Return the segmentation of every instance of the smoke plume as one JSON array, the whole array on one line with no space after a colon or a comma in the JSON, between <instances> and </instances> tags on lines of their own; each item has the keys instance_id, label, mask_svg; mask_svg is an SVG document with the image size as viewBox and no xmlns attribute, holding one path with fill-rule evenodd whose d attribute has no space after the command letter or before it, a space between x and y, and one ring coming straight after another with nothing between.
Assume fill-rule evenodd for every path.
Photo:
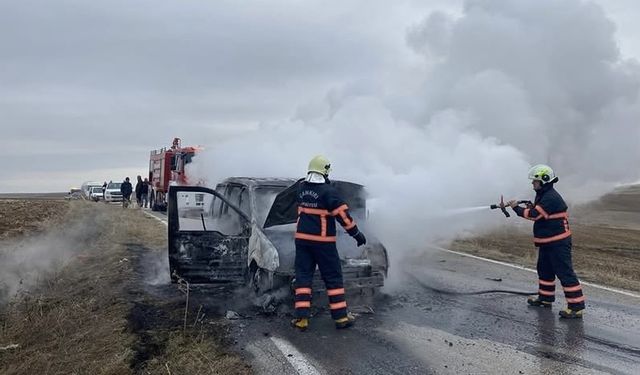
<instances>
[{"instance_id":1,"label":"smoke plume","mask_svg":"<svg viewBox=\"0 0 640 375\"><path fill-rule=\"evenodd\" d=\"M308 160L316 154L325 154L332 160L333 178L361 182L370 190L371 227L394 254L423 248L425 243L448 239L465 231L483 229L502 222L500 216L478 211L457 215L445 215L459 208L493 203L504 193L506 198L530 198L532 194L526 173L530 165L549 162L560 177L558 188L572 203L594 198L616 184L638 180L640 170L628 167L640 164L640 103L639 99L640 73L638 62L621 57L615 38L615 26L596 4L576 0L468 0L459 16L438 12L426 15L423 21L408 28L403 43L421 57L419 66L399 66L397 71L378 77L340 84L315 103L292 103L295 115L281 122L260 124L254 129L229 140L209 145L205 153L197 157L191 172L206 178L212 185L231 175L303 177Z\"/></svg>"}]
</instances>

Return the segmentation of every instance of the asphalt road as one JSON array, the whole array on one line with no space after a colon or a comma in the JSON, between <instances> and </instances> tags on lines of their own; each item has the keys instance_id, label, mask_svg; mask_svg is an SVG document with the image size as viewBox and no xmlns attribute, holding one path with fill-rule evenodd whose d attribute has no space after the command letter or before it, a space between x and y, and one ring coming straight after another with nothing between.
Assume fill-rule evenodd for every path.
<instances>
[{"instance_id":1,"label":"asphalt road","mask_svg":"<svg viewBox=\"0 0 640 375\"><path fill-rule=\"evenodd\" d=\"M243 318L231 321L235 349L246 357L259 373L302 374L415 374L438 373L473 374L582 374L599 373L640 374L640 296L622 294L592 286L584 286L588 309L584 320L562 321L557 315L564 302L558 284L558 300L552 309L527 307L524 296L498 294L466 296L445 294L433 289L465 292L489 289L506 289L530 291L537 289L537 277L533 272L434 249L413 260L410 265L394 267L384 296L365 302L374 313L359 313L357 324L352 330L336 331L326 310L319 311L307 332L297 332L289 326L289 306L282 306L278 314L264 315L242 291L214 291L206 288L194 295L210 309L223 313L227 310L237 311ZM351 300L350 304L355 311L365 311L360 301ZM320 296L314 299L316 307L326 304L326 297Z\"/></svg>"}]
</instances>

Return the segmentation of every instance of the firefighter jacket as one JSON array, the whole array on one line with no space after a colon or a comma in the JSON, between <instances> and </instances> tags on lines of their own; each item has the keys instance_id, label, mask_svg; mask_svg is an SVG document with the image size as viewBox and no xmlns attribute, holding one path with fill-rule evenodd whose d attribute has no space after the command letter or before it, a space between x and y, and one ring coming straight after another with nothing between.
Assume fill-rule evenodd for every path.
<instances>
[{"instance_id":1,"label":"firefighter jacket","mask_svg":"<svg viewBox=\"0 0 640 375\"><path fill-rule=\"evenodd\" d=\"M359 231L355 222L349 213L349 208L345 201L339 196L336 190L329 182L323 183L311 183L303 180L299 185L297 194L298 214L297 226L295 235L296 241L328 243L336 243L336 220L340 223L347 232L352 236L356 235Z\"/></svg>"},{"instance_id":2,"label":"firefighter jacket","mask_svg":"<svg viewBox=\"0 0 640 375\"><path fill-rule=\"evenodd\" d=\"M567 211L568 207L563 199L560 195L554 188L552 182L543 186L540 190L536 192L536 198L532 205L525 208L517 206L513 209L517 215L534 222L533 230L534 234L534 242L536 246L540 246L557 243L558 242L572 238L568 220L569 219Z\"/></svg>"}]
</instances>

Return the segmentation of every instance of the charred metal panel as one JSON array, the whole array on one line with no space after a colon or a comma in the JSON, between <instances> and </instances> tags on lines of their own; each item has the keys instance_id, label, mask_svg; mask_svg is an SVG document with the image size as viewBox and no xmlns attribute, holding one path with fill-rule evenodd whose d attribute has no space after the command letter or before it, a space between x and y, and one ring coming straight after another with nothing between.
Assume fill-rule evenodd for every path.
<instances>
[{"instance_id":1,"label":"charred metal panel","mask_svg":"<svg viewBox=\"0 0 640 375\"><path fill-rule=\"evenodd\" d=\"M178 250L169 256L173 264L173 271L182 278L192 283L244 281L245 270L246 272L248 237L233 237L221 236L215 233L194 233L176 236L172 247Z\"/></svg>"},{"instance_id":2,"label":"charred metal panel","mask_svg":"<svg viewBox=\"0 0 640 375\"><path fill-rule=\"evenodd\" d=\"M269 271L274 272L277 270L280 264L280 259L278 250L267 237L254 221L252 228L252 234L249 240L249 259L252 259L256 261L258 267L262 268Z\"/></svg>"},{"instance_id":3,"label":"charred metal panel","mask_svg":"<svg viewBox=\"0 0 640 375\"><path fill-rule=\"evenodd\" d=\"M343 271L343 278L344 288L349 292L356 292L362 289L380 288L380 287L384 286L385 277L382 272L373 270L370 266L356 267L343 266L342 273ZM312 290L316 292L327 290L319 272L315 272Z\"/></svg>"}]
</instances>

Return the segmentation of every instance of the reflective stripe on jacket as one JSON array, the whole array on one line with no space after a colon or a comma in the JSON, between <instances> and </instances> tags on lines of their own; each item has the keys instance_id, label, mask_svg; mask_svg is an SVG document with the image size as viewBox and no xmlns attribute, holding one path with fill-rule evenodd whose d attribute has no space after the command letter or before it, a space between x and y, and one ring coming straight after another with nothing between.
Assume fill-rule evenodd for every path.
<instances>
[{"instance_id":1,"label":"reflective stripe on jacket","mask_svg":"<svg viewBox=\"0 0 640 375\"><path fill-rule=\"evenodd\" d=\"M358 232L357 225L349 213L349 208L345 201L340 197L334 187L329 183L312 183L304 181L300 183L297 196L298 206L298 217L295 238L299 240L315 242L336 242L336 221L338 221L349 234L353 236Z\"/></svg>"},{"instance_id":2,"label":"reflective stripe on jacket","mask_svg":"<svg viewBox=\"0 0 640 375\"><path fill-rule=\"evenodd\" d=\"M569 225L568 207L563 199L558 192L554 189L553 184L546 184L536 194L536 198L532 206L527 208L519 207L513 208L517 215L529 220L534 221L533 229L534 235L534 243L538 246L544 245L571 238L571 231Z\"/></svg>"}]
</instances>

